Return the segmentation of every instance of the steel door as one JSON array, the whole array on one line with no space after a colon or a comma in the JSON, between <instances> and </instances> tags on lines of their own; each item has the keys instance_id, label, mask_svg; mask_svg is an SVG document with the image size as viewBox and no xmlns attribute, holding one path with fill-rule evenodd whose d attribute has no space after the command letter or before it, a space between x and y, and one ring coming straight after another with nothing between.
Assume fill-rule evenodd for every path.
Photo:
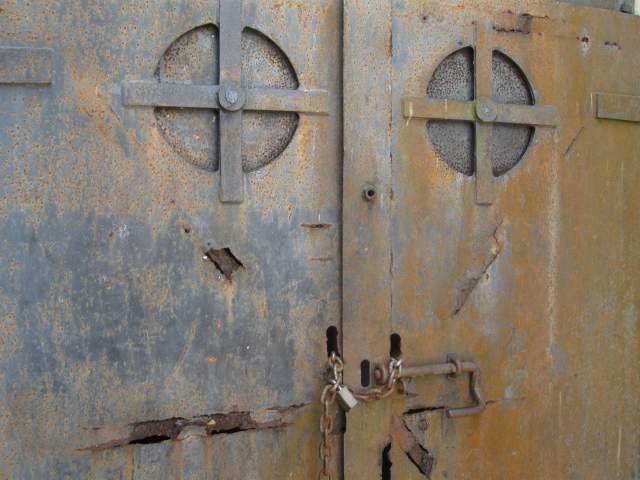
<instances>
[{"instance_id":1,"label":"steel door","mask_svg":"<svg viewBox=\"0 0 640 480\"><path fill-rule=\"evenodd\" d=\"M326 357L325 330L340 321L340 44L341 4L337 1L218 0L170 2L126 1L30 2L2 1L0 20L0 292L1 422L0 477L17 479L72 478L304 478L317 468L320 373Z\"/></svg>"},{"instance_id":2,"label":"steel door","mask_svg":"<svg viewBox=\"0 0 640 480\"><path fill-rule=\"evenodd\" d=\"M445 373L479 367L486 409L469 375L434 375L407 381L405 395L350 411L345 434L345 478L518 479L570 479L635 478L639 474L638 337L639 248L640 110L640 19L619 13L540 2L446 1L347 2L345 10L344 116L345 120L344 251L344 336L347 382L373 382L370 372L400 353L405 366L446 363L430 372ZM457 413L449 407L478 407Z\"/></svg>"}]
</instances>

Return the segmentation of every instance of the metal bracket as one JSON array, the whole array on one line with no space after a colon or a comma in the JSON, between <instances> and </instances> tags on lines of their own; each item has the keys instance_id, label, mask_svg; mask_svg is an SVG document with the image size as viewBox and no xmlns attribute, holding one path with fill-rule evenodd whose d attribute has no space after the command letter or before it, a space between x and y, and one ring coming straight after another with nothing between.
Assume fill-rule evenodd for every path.
<instances>
[{"instance_id":1,"label":"metal bracket","mask_svg":"<svg viewBox=\"0 0 640 480\"><path fill-rule=\"evenodd\" d=\"M470 374L469 391L474 403L471 407L451 408L447 407L445 411L448 417L453 418L457 418L480 414L486 409L486 402L480 386L480 372L478 367L475 362L469 361L462 361L454 354L449 354L445 363L432 364L413 366L403 366L399 378L401 379L435 375L445 375L450 377L454 377L464 373ZM389 372L386 366L382 364L376 364L374 368L374 378L378 384L385 384L388 380L389 376Z\"/></svg>"},{"instance_id":2,"label":"metal bracket","mask_svg":"<svg viewBox=\"0 0 640 480\"><path fill-rule=\"evenodd\" d=\"M53 80L53 50L49 48L11 47L0 46L0 84L22 84L45 85L50 86Z\"/></svg>"},{"instance_id":3,"label":"metal bracket","mask_svg":"<svg viewBox=\"0 0 640 480\"><path fill-rule=\"evenodd\" d=\"M640 122L640 96L622 95L617 94L595 93L596 103L596 118L601 119L615 120L631 122Z\"/></svg>"}]
</instances>

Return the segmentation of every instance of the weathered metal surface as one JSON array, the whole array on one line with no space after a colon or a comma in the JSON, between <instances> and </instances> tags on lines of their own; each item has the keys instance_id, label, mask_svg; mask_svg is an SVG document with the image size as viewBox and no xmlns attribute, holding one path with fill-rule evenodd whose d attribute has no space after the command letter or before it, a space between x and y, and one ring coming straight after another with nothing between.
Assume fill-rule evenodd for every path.
<instances>
[{"instance_id":1,"label":"weathered metal surface","mask_svg":"<svg viewBox=\"0 0 640 480\"><path fill-rule=\"evenodd\" d=\"M54 49L51 86L0 85L0 413L0 477L19 480L53 478L229 478L306 478L318 468L320 371L326 358L325 330L340 319L341 4L337 1L243 1L243 80L249 88L324 90L320 100L301 100L300 94L248 97L246 107L323 109L328 115L243 111L243 157L246 194L242 204L220 203L215 111L199 108L216 108L207 92L218 83L216 39L205 35L218 27L218 1L69 1L29 2L6 0L0 7L0 44ZM205 86L205 93L187 109L132 107L122 100L122 85L130 80L152 80ZM226 248L242 265L227 277L223 258Z\"/></svg>"},{"instance_id":2,"label":"weathered metal surface","mask_svg":"<svg viewBox=\"0 0 640 480\"><path fill-rule=\"evenodd\" d=\"M639 139L634 99L639 96L638 18L535 1L242 0L35 2L7 0L0 7L0 213L0 478L223 478L227 479L314 478L319 469L321 369L326 357L325 334L329 325L341 326L346 383L355 386L366 378L359 369L401 353L412 365L441 360L449 350L471 361L405 371L405 395L354 406L345 420L334 411L332 468L335 478L445 478L632 478L638 475L640 373L628 365L638 365ZM446 418L447 407L482 399L477 378L413 378L420 373L474 371L482 369L488 409L471 418ZM443 70L443 84L432 80L450 57L458 84ZM620 0L588 2L620 10Z\"/></svg>"},{"instance_id":3,"label":"weathered metal surface","mask_svg":"<svg viewBox=\"0 0 640 480\"><path fill-rule=\"evenodd\" d=\"M378 168L391 171L378 186L379 192L393 192L392 199L384 205L385 221L368 223L369 235L388 247L384 254L377 252L378 272L361 258L361 269L345 270L345 284L371 278L381 285L345 298L345 305L376 295L391 305L391 311L372 315L388 315L402 340L402 356L408 364L432 363L453 350L480 367L488 408L480 415L459 419L447 418L443 407L468 401L463 381L434 377L415 380L415 396L394 397L391 424L373 423L357 408L348 414L345 441L346 478L422 478L441 479L488 478L567 479L635 478L640 470L638 455L640 411L637 401L640 377L635 370L618 366L639 364L638 335L640 204L640 131L637 123L596 118L595 93L639 96L640 62L636 47L640 40L640 19L631 15L535 1L393 1L392 9L369 15L364 41L345 43L346 57L366 57L371 69L349 69L349 83L365 85L377 76L384 78L385 101L376 98L380 110L391 104L392 149L376 158ZM507 173L495 178L493 205L476 206L474 179L452 168L438 156L431 143L425 119L407 118L402 99L423 96L437 66L453 52L476 43L476 25L484 21L492 28L494 47L514 61L530 83L536 103L557 108L557 128L536 128L524 155ZM369 353L357 346L360 337L379 326L381 340L388 335L387 317L372 325L370 316L345 316L345 346L357 345L344 374L353 376ZM356 150L360 139L385 138L382 125L377 131L369 124L370 110L345 97L345 133L360 125L364 132L355 138L345 135L345 152ZM367 53L367 45L379 43L386 26L393 28L389 48ZM360 216L345 217L345 233L364 223L368 205L360 206ZM345 252L358 259L367 245L345 237ZM358 444L368 438L378 446L364 449ZM364 465L367 476L358 476L357 465ZM345 204L345 213L358 208Z\"/></svg>"}]
</instances>

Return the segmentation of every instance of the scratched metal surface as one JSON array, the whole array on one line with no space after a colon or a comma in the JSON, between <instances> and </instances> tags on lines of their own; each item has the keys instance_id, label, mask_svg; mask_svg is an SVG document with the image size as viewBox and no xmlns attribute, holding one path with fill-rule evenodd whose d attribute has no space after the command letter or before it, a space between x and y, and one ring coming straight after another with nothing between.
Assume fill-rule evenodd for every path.
<instances>
[{"instance_id":1,"label":"scratched metal surface","mask_svg":"<svg viewBox=\"0 0 640 480\"><path fill-rule=\"evenodd\" d=\"M354 61L348 64L355 77L348 81L351 86L376 80L372 91L389 92L391 147L386 151L383 131L377 145L381 158L376 158L378 203L361 211L345 210L356 225L367 225L374 210L377 218L370 242L382 246L377 257L378 305L390 305L391 326L381 321L379 335L401 334L403 359L408 364L441 362L450 351L479 362L488 408L482 415L460 419L445 418L443 406L462 406L470 402L466 379L429 378L417 381L417 397L394 399L391 418L368 419L364 408L347 417L345 470L352 479L365 469L368 479L381 474L384 448L389 446L390 478L426 478L408 454L415 447L430 457L430 479L569 479L636 478L640 472L637 394L640 390L638 341L639 243L640 124L596 119L591 96L595 91L640 96L639 18L630 15L536 1L393 1L393 8L370 20L368 45L384 40L390 47L374 57L375 75ZM474 43L475 22L489 20L496 47L516 62L530 81L537 103L556 106L561 116L558 129L538 129L521 162L496 180L496 197L493 206L476 206L473 178L455 171L433 151L423 119L406 119L400 109L403 97L424 95L437 65L454 51ZM371 342L372 350L357 349L349 357L347 376L355 382L363 354L376 361L389 356L384 344ZM356 344L362 324L355 308L344 309L345 345ZM346 114L345 141L357 143L354 125L371 115L364 103L363 113ZM371 263L358 267L345 256L345 284L368 275ZM369 47L353 41L348 59L358 59ZM366 439L376 443L359 450Z\"/></svg>"},{"instance_id":2,"label":"scratched metal surface","mask_svg":"<svg viewBox=\"0 0 640 480\"><path fill-rule=\"evenodd\" d=\"M185 74L174 70L186 65L193 70L186 80L200 81L199 73L217 58L204 39L187 53L164 51L185 33L217 23L218 1L75 1L27 2L7 0L0 6L0 46L47 47L53 49L53 78L50 85L2 84L0 88L0 404L0 478L25 479L60 478L303 478L317 467L319 372L325 358L325 330L340 318L340 34L340 1L244 1L244 18L250 30L243 42L248 83L328 90L330 115L246 115L246 200L237 206L218 202L218 174L193 160L208 154L206 141L193 138L204 117L213 130L212 113L158 111L148 107L125 107L120 96L122 81ZM203 255L207 239L217 248L229 248L243 265L228 281ZM242 421L213 415L247 411ZM278 69L286 61L296 74ZM176 146L194 150L192 159ZM280 85L277 75L289 75ZM275 147L259 149L273 140Z\"/></svg>"}]
</instances>

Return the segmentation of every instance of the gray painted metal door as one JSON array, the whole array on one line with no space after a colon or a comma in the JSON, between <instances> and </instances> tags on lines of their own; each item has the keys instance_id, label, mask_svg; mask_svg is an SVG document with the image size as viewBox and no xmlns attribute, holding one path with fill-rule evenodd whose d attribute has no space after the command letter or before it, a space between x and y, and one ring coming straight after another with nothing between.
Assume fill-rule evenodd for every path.
<instances>
[{"instance_id":1,"label":"gray painted metal door","mask_svg":"<svg viewBox=\"0 0 640 480\"><path fill-rule=\"evenodd\" d=\"M317 470L319 372L326 358L325 330L340 319L340 62L341 4L334 0L300 2L260 0L26 2L10 0L0 5L0 431L0 478L24 479L65 478L306 478L308 470Z\"/></svg>"}]
</instances>

